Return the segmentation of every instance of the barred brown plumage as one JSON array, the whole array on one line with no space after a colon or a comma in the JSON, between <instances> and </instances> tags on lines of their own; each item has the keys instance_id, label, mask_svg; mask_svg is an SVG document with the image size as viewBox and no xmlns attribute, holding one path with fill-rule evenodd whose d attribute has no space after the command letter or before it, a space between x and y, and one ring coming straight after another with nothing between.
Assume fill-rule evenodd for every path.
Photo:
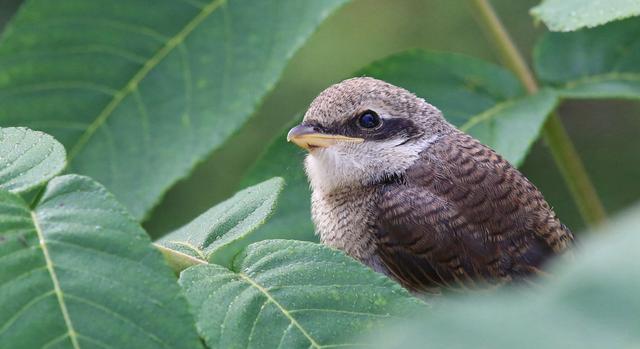
<instances>
[{"instance_id":1,"label":"barred brown plumage","mask_svg":"<svg viewBox=\"0 0 640 349\"><path fill-rule=\"evenodd\" d=\"M394 278L408 289L419 292L436 292L441 288L456 289L501 283L526 277L538 272L547 259L566 250L573 240L572 234L558 219L539 191L528 179L492 150L445 121L439 110L406 90L372 78L353 78L328 88L316 98L305 115L303 123L290 131L289 139L310 150L306 160L306 167L312 188L312 212L317 232L325 244L338 248L376 270ZM381 122L377 127L358 128L357 119L364 112L379 115Z\"/></svg>"}]
</instances>

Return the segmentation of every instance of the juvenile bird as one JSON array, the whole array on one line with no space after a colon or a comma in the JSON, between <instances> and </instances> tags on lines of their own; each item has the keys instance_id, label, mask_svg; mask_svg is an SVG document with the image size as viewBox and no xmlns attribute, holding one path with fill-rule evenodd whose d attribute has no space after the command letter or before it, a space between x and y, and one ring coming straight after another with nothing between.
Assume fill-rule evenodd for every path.
<instances>
[{"instance_id":1,"label":"juvenile bird","mask_svg":"<svg viewBox=\"0 0 640 349\"><path fill-rule=\"evenodd\" d=\"M301 124L290 130L286 139L309 151L305 166L312 190L312 217L322 242L343 251L379 272L385 273L413 292L439 292L442 288L457 289L500 283L523 278L539 271L546 259L565 250L572 244L573 234L562 224L536 187L497 153L448 123L438 109L404 89L373 78L361 77L347 80L327 88L311 104Z\"/></svg>"}]
</instances>

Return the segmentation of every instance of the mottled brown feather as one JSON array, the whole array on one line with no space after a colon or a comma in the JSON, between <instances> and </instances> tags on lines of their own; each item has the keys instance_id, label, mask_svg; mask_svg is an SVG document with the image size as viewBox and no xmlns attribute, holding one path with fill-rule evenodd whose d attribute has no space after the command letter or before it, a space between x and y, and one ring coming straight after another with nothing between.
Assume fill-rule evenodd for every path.
<instances>
[{"instance_id":1,"label":"mottled brown feather","mask_svg":"<svg viewBox=\"0 0 640 349\"><path fill-rule=\"evenodd\" d=\"M379 213L376 232L378 254L389 273L409 289L424 292L433 292L440 288L457 289L518 279L534 273L548 257L563 251L571 244L573 237L570 231L562 225L537 188L516 169L495 152L464 133L456 131L442 137L421 154L421 159L405 173L402 181L391 181L383 186L379 199Z\"/></svg>"}]
</instances>

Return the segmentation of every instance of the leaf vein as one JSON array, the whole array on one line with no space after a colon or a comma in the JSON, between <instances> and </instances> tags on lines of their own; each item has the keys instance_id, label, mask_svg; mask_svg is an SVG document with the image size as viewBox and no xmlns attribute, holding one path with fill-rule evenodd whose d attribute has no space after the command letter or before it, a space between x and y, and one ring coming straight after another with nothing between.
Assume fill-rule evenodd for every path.
<instances>
[{"instance_id":1,"label":"leaf vein","mask_svg":"<svg viewBox=\"0 0 640 349\"><path fill-rule=\"evenodd\" d=\"M66 332L61 335L52 339L44 344L43 344L41 348L44 349L45 349L65 339L69 336L68 332Z\"/></svg>"},{"instance_id":2,"label":"leaf vein","mask_svg":"<svg viewBox=\"0 0 640 349\"><path fill-rule=\"evenodd\" d=\"M267 298L263 303L260 308L253 322L250 333L248 338L247 343L246 349L249 349L257 323L261 314L264 309L270 302L271 301Z\"/></svg>"},{"instance_id":3,"label":"leaf vein","mask_svg":"<svg viewBox=\"0 0 640 349\"><path fill-rule=\"evenodd\" d=\"M11 325L14 321L18 319L20 315L26 311L27 309L36 304L40 301L55 293L53 289L52 289L37 296L33 298L28 302L18 309L8 320L3 323L2 327L0 327L0 335L6 331Z\"/></svg>"},{"instance_id":4,"label":"leaf vein","mask_svg":"<svg viewBox=\"0 0 640 349\"><path fill-rule=\"evenodd\" d=\"M31 252L28 250L32 250L38 248L35 246L29 246L29 248L23 248L15 250L7 254L0 256L0 262L4 262L3 259L10 257L19 253L26 252ZM23 275L40 269L45 269L47 265L44 265L38 268L30 269L23 273L17 275L13 278L10 280L14 280ZM0 286L0 290L1 289L7 285L7 283L5 283Z\"/></svg>"},{"instance_id":5,"label":"leaf vein","mask_svg":"<svg viewBox=\"0 0 640 349\"><path fill-rule=\"evenodd\" d=\"M483 112L475 115L468 119L468 121L463 124L459 129L464 132L466 132L473 127L480 123L491 119L495 117L495 116L514 102L512 101L505 102L499 103Z\"/></svg>"},{"instance_id":6,"label":"leaf vein","mask_svg":"<svg viewBox=\"0 0 640 349\"><path fill-rule=\"evenodd\" d=\"M128 323L139 330L146 335L155 342L159 343L164 347L169 348L168 344L154 334L150 332L146 329L142 327L132 319L103 305L81 296L76 295L72 294L66 293L66 297L86 304L122 320Z\"/></svg>"},{"instance_id":7,"label":"leaf vein","mask_svg":"<svg viewBox=\"0 0 640 349\"><path fill-rule=\"evenodd\" d=\"M320 348L321 346L307 331L291 314L288 310L283 307L269 292L269 291L255 281L247 275L240 272L236 273L245 281L265 295L289 320L301 333L311 344L315 348Z\"/></svg>"},{"instance_id":8,"label":"leaf vein","mask_svg":"<svg viewBox=\"0 0 640 349\"><path fill-rule=\"evenodd\" d=\"M190 243L191 242L183 241L169 240L166 242L178 245L183 246L190 249L199 256L202 260L206 261L207 259L202 250L195 246ZM168 247L167 247L167 248L171 249Z\"/></svg>"},{"instance_id":9,"label":"leaf vein","mask_svg":"<svg viewBox=\"0 0 640 349\"><path fill-rule=\"evenodd\" d=\"M121 103L154 68L177 46L184 41L189 34L203 21L221 5L227 0L214 0L206 6L180 31L174 36L166 41L165 45L160 48L141 68L114 96L113 98L98 115L94 121L81 136L69 152L68 161L71 162L83 148L97 130L106 122L109 117Z\"/></svg>"},{"instance_id":10,"label":"leaf vein","mask_svg":"<svg viewBox=\"0 0 640 349\"><path fill-rule=\"evenodd\" d=\"M134 259L124 256L112 253L109 253L100 249L71 242L67 241L57 240L50 240L49 243L52 244L61 244L75 247L81 249L89 251L92 253L96 253L101 254L107 256L111 258L115 258L119 260L126 260L131 262L135 264L139 264L139 260Z\"/></svg>"},{"instance_id":11,"label":"leaf vein","mask_svg":"<svg viewBox=\"0 0 640 349\"><path fill-rule=\"evenodd\" d=\"M71 340L74 349L80 349L78 339L66 305L61 287L55 270L53 264L44 235L40 227L36 214L32 210L31 215L32 219L40 244L45 260L47 269L50 275L61 312Z\"/></svg>"},{"instance_id":12,"label":"leaf vein","mask_svg":"<svg viewBox=\"0 0 640 349\"><path fill-rule=\"evenodd\" d=\"M0 90L1 93L0 98L1 99L18 95L51 90L66 89L74 89L99 92L106 95L114 96L117 91L109 86L87 81L65 80L61 80L59 81L53 81L17 86L13 86L9 88L5 88Z\"/></svg>"},{"instance_id":13,"label":"leaf vein","mask_svg":"<svg viewBox=\"0 0 640 349\"><path fill-rule=\"evenodd\" d=\"M577 79L566 82L563 87L567 89L572 89L584 84L612 81L619 80L623 81L640 82L640 74L634 73L630 73L612 72L610 73L593 75L587 76Z\"/></svg>"},{"instance_id":14,"label":"leaf vein","mask_svg":"<svg viewBox=\"0 0 640 349\"><path fill-rule=\"evenodd\" d=\"M287 326L283 332L278 345L277 349L279 349L281 348L283 343L284 343L284 338L286 338L287 333L290 331L293 325L294 324L290 322L288 326Z\"/></svg>"},{"instance_id":15,"label":"leaf vein","mask_svg":"<svg viewBox=\"0 0 640 349\"><path fill-rule=\"evenodd\" d=\"M392 316L389 314L383 314L371 313L352 311L348 310L334 309L311 308L310 308L306 308L302 309L295 309L288 311L291 313L303 312L308 311L312 312L315 311L320 312L341 313L353 315L363 316L382 317L387 318Z\"/></svg>"},{"instance_id":16,"label":"leaf vein","mask_svg":"<svg viewBox=\"0 0 640 349\"><path fill-rule=\"evenodd\" d=\"M107 348L107 349L111 348L115 348L105 343L81 334L78 334L78 337L95 344L103 348Z\"/></svg>"}]
</instances>

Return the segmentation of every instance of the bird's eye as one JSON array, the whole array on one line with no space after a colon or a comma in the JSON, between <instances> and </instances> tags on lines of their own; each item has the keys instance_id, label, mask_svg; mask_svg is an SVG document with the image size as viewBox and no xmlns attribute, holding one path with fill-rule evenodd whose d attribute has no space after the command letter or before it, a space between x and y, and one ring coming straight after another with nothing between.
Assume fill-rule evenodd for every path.
<instances>
[{"instance_id":1,"label":"bird's eye","mask_svg":"<svg viewBox=\"0 0 640 349\"><path fill-rule=\"evenodd\" d=\"M364 112L359 116L358 121L359 126L366 129L370 129L378 127L381 123L380 117L374 112L370 110L368 110Z\"/></svg>"}]
</instances>

